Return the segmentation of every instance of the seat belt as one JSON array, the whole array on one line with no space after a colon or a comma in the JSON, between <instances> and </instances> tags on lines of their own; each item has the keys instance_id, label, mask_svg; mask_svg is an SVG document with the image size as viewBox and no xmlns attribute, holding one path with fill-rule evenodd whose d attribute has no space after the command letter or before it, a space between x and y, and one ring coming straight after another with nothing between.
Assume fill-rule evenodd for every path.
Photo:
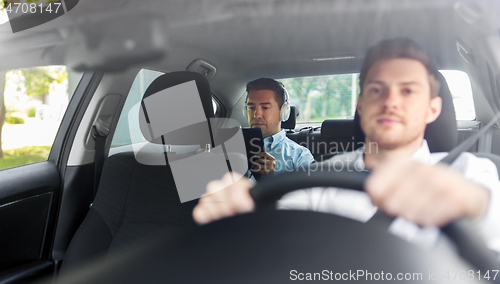
<instances>
[{"instance_id":1,"label":"seat belt","mask_svg":"<svg viewBox=\"0 0 500 284\"><path fill-rule=\"evenodd\" d=\"M95 146L94 161L95 165L94 176L94 192L93 201L97 193L98 188L103 166L105 158L105 144L106 138L109 133L110 124L99 117L96 122L93 126L93 136L95 140Z\"/></svg>"},{"instance_id":2,"label":"seat belt","mask_svg":"<svg viewBox=\"0 0 500 284\"><path fill-rule=\"evenodd\" d=\"M473 135L472 135L458 145L449 152L450 153L438 162L450 165L456 160L461 153L471 148L477 140L493 126L495 122L497 122L500 117L500 111L490 122L478 131Z\"/></svg>"},{"instance_id":3,"label":"seat belt","mask_svg":"<svg viewBox=\"0 0 500 284\"><path fill-rule=\"evenodd\" d=\"M94 125L94 129L95 133L94 135L95 141L95 149L94 160L95 164L94 179L94 198L95 198L97 191L101 174L104 160L104 154L105 142L106 136L101 134L96 130Z\"/></svg>"}]
</instances>

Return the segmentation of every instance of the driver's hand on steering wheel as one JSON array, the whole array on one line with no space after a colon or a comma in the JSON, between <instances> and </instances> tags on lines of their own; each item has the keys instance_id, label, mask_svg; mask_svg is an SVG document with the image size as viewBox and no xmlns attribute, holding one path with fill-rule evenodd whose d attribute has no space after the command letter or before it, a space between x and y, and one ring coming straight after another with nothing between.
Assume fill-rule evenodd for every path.
<instances>
[{"instance_id":1,"label":"driver's hand on steering wheel","mask_svg":"<svg viewBox=\"0 0 500 284\"><path fill-rule=\"evenodd\" d=\"M249 193L249 190L253 187L253 183L248 179L234 172L233 172L235 183L232 182L232 178L230 173L226 174L221 180L216 180L207 184L207 195L201 197L197 205L193 211L193 217L196 223L202 225L227 217L253 211L255 206L254 202Z\"/></svg>"},{"instance_id":2,"label":"driver's hand on steering wheel","mask_svg":"<svg viewBox=\"0 0 500 284\"><path fill-rule=\"evenodd\" d=\"M489 202L489 194L488 190L466 179L461 175L442 165L427 166L407 159L399 159L384 162L377 166L367 180L365 190L370 196L374 205L378 206L381 210L392 216L401 216L408 220L423 226L433 225L441 226L461 217L479 218L486 213ZM207 195L201 198L193 213L194 220L199 224L204 224L238 214L254 211L255 205L249 193L253 185L249 180L243 177L233 184L230 174L226 174L221 180L213 181L207 185Z\"/></svg>"},{"instance_id":3,"label":"driver's hand on steering wheel","mask_svg":"<svg viewBox=\"0 0 500 284\"><path fill-rule=\"evenodd\" d=\"M489 191L481 186L466 179L446 166L439 164L432 166L428 166L406 159L397 159L383 162L375 167L373 174L369 176L365 185L365 189L372 199L373 203L386 213L393 216L401 216L408 220L423 226L432 225L441 226L461 217L478 218L485 215L489 202Z\"/></svg>"}]
</instances>

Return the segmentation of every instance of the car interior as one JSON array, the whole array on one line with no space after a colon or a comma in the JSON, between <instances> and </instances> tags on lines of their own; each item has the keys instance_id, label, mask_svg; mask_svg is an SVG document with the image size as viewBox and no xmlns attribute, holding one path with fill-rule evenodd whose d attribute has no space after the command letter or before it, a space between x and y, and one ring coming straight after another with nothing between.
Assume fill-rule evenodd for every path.
<instances>
[{"instance_id":1,"label":"car interior","mask_svg":"<svg viewBox=\"0 0 500 284\"><path fill-rule=\"evenodd\" d=\"M81 73L59 126L47 160L0 171L0 253L0 283L19 283L56 280L61 283L208 282L288 282L288 272L295 263L304 270L326 263L349 269L355 265L397 271L413 266L423 270L426 264L444 270L443 262L465 271L478 266L475 260L464 260L450 252L423 252L384 232L376 225L358 224L337 216L308 212L257 212L254 217L245 215L200 228L191 216L198 199L182 202L172 172L172 163L195 155L198 148L222 146L227 139L213 136L217 119L230 124L227 128L249 127L243 113L246 83L263 76L283 81L293 98L290 118L282 124L288 138L308 147L318 163L345 151L356 150L364 139L357 114L314 118L305 102L314 102L314 95L298 95L299 87L285 83L294 78L358 74L366 50L381 39L407 37L424 47L433 58L439 70L461 71L469 78L472 103L460 103L455 90L463 87L442 76L439 96L443 99L443 111L437 120L429 125L425 134L431 152L448 152L480 130L486 131L465 151L491 159L500 171L500 135L497 115L500 109L500 11L500 0L311 0L236 0L170 1L146 0L140 3L124 0L64 0L74 6L66 14L46 23L14 33L8 23L0 24L0 71L40 66L62 66ZM202 121L202 129L196 128L198 139L181 132L162 135L163 141L149 139L144 127L151 124L148 115L136 116L148 96L195 79L200 102L186 104L183 97L169 99L167 107L158 106L165 122L185 126ZM234 168L241 162L238 155L228 156L225 149L220 155ZM311 241L313 232L328 222L337 224ZM473 117L459 120L459 110L465 105L472 109ZM298 182L288 175L283 177L284 188ZM209 161L193 171L193 175L210 168ZM490 257L483 245L476 255ZM140 147L144 159L155 162L145 164L137 154ZM347 145L341 151L328 145ZM484 266L494 270L489 259ZM345 228L341 234L334 226ZM494 119L493 127L484 127Z\"/></svg>"}]
</instances>

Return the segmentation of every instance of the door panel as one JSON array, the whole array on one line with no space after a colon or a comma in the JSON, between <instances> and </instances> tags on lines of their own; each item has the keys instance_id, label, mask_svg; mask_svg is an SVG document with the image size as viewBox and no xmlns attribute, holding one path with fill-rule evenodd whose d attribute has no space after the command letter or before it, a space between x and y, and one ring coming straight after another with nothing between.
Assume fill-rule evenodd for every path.
<instances>
[{"instance_id":1,"label":"door panel","mask_svg":"<svg viewBox=\"0 0 500 284\"><path fill-rule=\"evenodd\" d=\"M52 197L52 192L48 192L6 204L0 206L0 212L2 228L2 232L9 232L3 234L4 243L10 245L2 246L0 252L3 256L0 260L0 269L4 269L16 264L24 262L27 260L35 260L41 257L44 238L44 233L49 215L50 204ZM24 214L29 211L32 214Z\"/></svg>"},{"instance_id":2,"label":"door panel","mask_svg":"<svg viewBox=\"0 0 500 284\"><path fill-rule=\"evenodd\" d=\"M57 223L58 218L68 212L60 212L63 188L61 177L65 176L67 160L76 131L90 100L102 77L101 73L88 72L73 80L74 89L68 86L68 94L72 94L64 115L60 121L63 112L59 113L58 119L47 121L58 126L57 133L50 149L47 161L39 162L28 160L34 164L17 167L13 164L0 172L0 284L25 282L39 280L44 276L54 276L58 259L54 260L53 253L56 246L55 239L56 228L65 227ZM29 142L34 142L26 135L39 136L40 128L33 132L31 128L25 131L18 129L12 137L16 138L19 142L12 142L12 148L18 148ZM88 207L87 199L82 200L77 197L65 207L73 208L76 203L83 202ZM93 175L88 174L91 170L85 170L85 177L93 181ZM42 123L32 118L32 125ZM66 235L72 232L61 232ZM86 185L87 181L80 184ZM93 171L93 165L89 166Z\"/></svg>"},{"instance_id":3,"label":"door panel","mask_svg":"<svg viewBox=\"0 0 500 284\"><path fill-rule=\"evenodd\" d=\"M58 169L50 162L41 162L34 164L0 171L0 244L0 270L0 282L10 279L16 274L23 273L21 267L35 263L45 263L40 268L46 269L49 259L51 242L56 214L56 210L60 189L60 179ZM30 268L30 275L36 274L38 270Z\"/></svg>"}]
</instances>

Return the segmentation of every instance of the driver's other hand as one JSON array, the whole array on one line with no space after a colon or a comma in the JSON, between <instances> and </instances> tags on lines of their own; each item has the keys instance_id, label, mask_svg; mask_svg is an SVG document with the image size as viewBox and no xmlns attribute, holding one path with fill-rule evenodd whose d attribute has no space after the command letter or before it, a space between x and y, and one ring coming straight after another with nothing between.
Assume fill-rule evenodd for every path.
<instances>
[{"instance_id":1,"label":"driver's other hand","mask_svg":"<svg viewBox=\"0 0 500 284\"><path fill-rule=\"evenodd\" d=\"M373 203L386 213L393 216L401 216L422 226L436 225L441 226L461 217L477 218L486 214L489 201L489 191L482 187L466 179L461 175L453 171L447 166L440 164L429 166L405 159L386 161L377 166L365 184L365 189L372 199Z\"/></svg>"},{"instance_id":2,"label":"driver's other hand","mask_svg":"<svg viewBox=\"0 0 500 284\"><path fill-rule=\"evenodd\" d=\"M230 173L226 174L221 180L215 180L207 184L207 195L201 197L197 205L193 211L193 217L196 223L201 225L227 217L239 214L250 212L254 210L254 203L248 191L253 187L253 183L248 179L238 174L233 172L234 179L237 180L234 184Z\"/></svg>"},{"instance_id":3,"label":"driver's other hand","mask_svg":"<svg viewBox=\"0 0 500 284\"><path fill-rule=\"evenodd\" d=\"M268 153L264 152L261 152L251 158L251 171L257 173L259 173L264 176L274 175L275 172L276 162L274 157Z\"/></svg>"}]
</instances>

